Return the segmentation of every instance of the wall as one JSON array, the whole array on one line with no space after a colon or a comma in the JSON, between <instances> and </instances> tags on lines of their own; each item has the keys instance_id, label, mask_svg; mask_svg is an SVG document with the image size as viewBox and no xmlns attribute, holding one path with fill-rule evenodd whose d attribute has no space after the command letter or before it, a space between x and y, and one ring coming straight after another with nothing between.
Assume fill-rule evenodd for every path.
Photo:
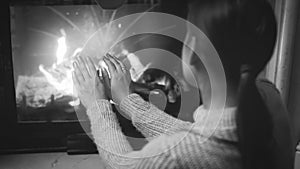
<instances>
[{"instance_id":1,"label":"wall","mask_svg":"<svg viewBox=\"0 0 300 169\"><path fill-rule=\"evenodd\" d=\"M296 32L295 45L293 59L292 71L291 73L290 88L288 102L288 108L291 114L291 118L295 128L296 136L296 137L299 142L300 138L300 14L298 15Z\"/></svg>"}]
</instances>

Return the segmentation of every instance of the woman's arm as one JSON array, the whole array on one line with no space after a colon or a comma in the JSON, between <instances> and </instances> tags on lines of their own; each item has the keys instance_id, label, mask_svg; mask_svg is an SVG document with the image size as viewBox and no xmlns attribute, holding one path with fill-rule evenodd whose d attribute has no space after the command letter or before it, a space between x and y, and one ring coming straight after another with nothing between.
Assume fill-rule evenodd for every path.
<instances>
[{"instance_id":1,"label":"woman's arm","mask_svg":"<svg viewBox=\"0 0 300 169\"><path fill-rule=\"evenodd\" d=\"M125 135L122 132L114 112L112 110L110 103L106 100L98 100L88 109L87 113L91 123L91 129L94 141L97 145L98 150L99 154L106 162L110 167L115 168L146 168L150 165L156 168L160 168L167 163L175 166L175 162L169 155L165 154L158 156L154 156L150 158L144 158L150 156L151 152L143 150L139 151L134 151L127 140ZM161 158L165 159L162 162ZM158 147L154 145L156 149Z\"/></svg>"},{"instance_id":2,"label":"woman's arm","mask_svg":"<svg viewBox=\"0 0 300 169\"><path fill-rule=\"evenodd\" d=\"M104 59L104 61L108 67L111 77L110 83L111 87L112 98L116 103L120 105L121 110L131 117L133 123L138 130L141 131L148 140L158 136L162 134L171 134L178 130L192 126L191 123L182 121L171 116L160 110L153 105L149 103L144 101L139 95L135 94L130 94L129 85L131 80L130 75L128 71L122 62L115 57L108 54ZM107 72L103 70L104 77L107 77ZM105 78L103 79L109 79Z\"/></svg>"},{"instance_id":3,"label":"woman's arm","mask_svg":"<svg viewBox=\"0 0 300 169\"><path fill-rule=\"evenodd\" d=\"M132 148L126 138L122 133L116 117L107 98L107 96L103 82L103 78L98 77L94 66L92 60L84 57L78 57L73 64L74 67L73 78L74 85L81 102L87 109L87 113L91 123L91 129L100 155L107 163L110 167L115 168L166 168L163 166L169 163L175 165L174 161L168 153L165 153L159 156L151 157L148 155L156 148L161 151L162 147L154 144L147 144L151 147L147 150L142 150L138 152L132 150ZM111 74L114 79L116 74Z\"/></svg>"},{"instance_id":4,"label":"woman's arm","mask_svg":"<svg viewBox=\"0 0 300 169\"><path fill-rule=\"evenodd\" d=\"M166 134L169 135L174 133L179 130L186 129L192 127L192 123L175 118L166 113L162 111L152 104L143 100L138 94L133 93L123 99L120 105L121 110L130 116L133 124L146 138L150 139L158 136L162 134Z\"/></svg>"},{"instance_id":5,"label":"woman's arm","mask_svg":"<svg viewBox=\"0 0 300 169\"><path fill-rule=\"evenodd\" d=\"M110 103L106 100L97 100L92 106L88 108L87 112L91 125L91 131L94 138L94 142L96 143L99 154L110 166L117 167L126 166L126 158L122 158L123 155L133 151L131 147L126 138L121 131L121 130L114 113L112 110Z\"/></svg>"}]
</instances>

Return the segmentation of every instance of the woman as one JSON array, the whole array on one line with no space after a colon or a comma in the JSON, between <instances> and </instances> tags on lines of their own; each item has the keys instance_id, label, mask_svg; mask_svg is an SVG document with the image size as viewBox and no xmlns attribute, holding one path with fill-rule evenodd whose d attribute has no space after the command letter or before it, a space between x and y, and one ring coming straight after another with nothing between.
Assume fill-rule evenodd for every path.
<instances>
[{"instance_id":1,"label":"woman","mask_svg":"<svg viewBox=\"0 0 300 169\"><path fill-rule=\"evenodd\" d=\"M92 62L85 58L78 58L74 65L73 79L83 105L87 108L87 112L91 122L91 129L101 157L113 168L198 168L215 169L219 168L272 169L277 167L274 161L273 150L277 150L277 144L272 134L273 126L271 116L258 91L255 84L256 77L270 59L272 55L276 37L276 21L270 5L264 0L202 0L189 3L189 21L193 23L205 33L215 47L220 57L226 74L227 90L226 109L218 127L211 136L206 135L203 131L196 127L191 129L192 123L178 120L168 115L149 103L144 101L140 96L129 91L130 76L123 63L113 56L107 55L104 60L108 66L111 76L110 83L111 93L106 93L104 82L107 81L107 72L102 69L103 79L97 78L95 69ZM150 141L141 151L134 151L123 134L108 99L112 99L118 105L121 110L131 117L132 122ZM197 76L196 78L200 88L204 104L196 110L198 114L205 113L209 107L211 91L207 74L202 64L193 56L184 58ZM199 125L204 119L200 116L197 120ZM212 130L207 125L204 130ZM90 88L94 86L94 91Z\"/></svg>"}]
</instances>

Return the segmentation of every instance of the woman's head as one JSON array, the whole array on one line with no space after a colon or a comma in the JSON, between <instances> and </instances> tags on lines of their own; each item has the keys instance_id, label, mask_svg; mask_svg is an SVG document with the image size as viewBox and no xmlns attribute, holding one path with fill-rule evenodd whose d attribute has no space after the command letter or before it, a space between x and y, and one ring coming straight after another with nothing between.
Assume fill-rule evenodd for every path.
<instances>
[{"instance_id":1,"label":"woman's head","mask_svg":"<svg viewBox=\"0 0 300 169\"><path fill-rule=\"evenodd\" d=\"M239 81L240 73L241 68L246 68L255 76L261 71L272 56L276 38L276 21L271 7L265 0L196 0L189 3L189 7L188 20L202 30L210 40L218 52L224 68L227 79L230 82ZM198 67L202 67L201 62L197 62L197 56L192 56L189 62L193 64L194 68L198 66L197 70L206 70Z\"/></svg>"},{"instance_id":2,"label":"woman's head","mask_svg":"<svg viewBox=\"0 0 300 169\"><path fill-rule=\"evenodd\" d=\"M214 46L219 55L221 61L223 65L227 82L227 86L236 88L237 93L237 111L236 115L237 133L239 140L239 149L241 153L243 168L248 169L256 169L261 168L263 169L272 168L272 158L271 153L274 142L272 134L272 121L269 113L255 85L255 79L258 74L265 66L270 59L274 49L276 38L276 20L272 9L269 3L265 0L193 0L189 4L188 20L204 32ZM207 83L201 76L205 78L205 69L201 63L197 60L198 56L192 55L188 61L199 75L198 83ZM191 43L197 43L188 32L186 40Z\"/></svg>"}]
</instances>

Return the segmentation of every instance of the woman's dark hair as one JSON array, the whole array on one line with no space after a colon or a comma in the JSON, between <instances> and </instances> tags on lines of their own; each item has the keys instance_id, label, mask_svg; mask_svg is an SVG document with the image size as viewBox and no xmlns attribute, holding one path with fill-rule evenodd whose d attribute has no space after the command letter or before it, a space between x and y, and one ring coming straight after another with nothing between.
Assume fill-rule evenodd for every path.
<instances>
[{"instance_id":1,"label":"woman's dark hair","mask_svg":"<svg viewBox=\"0 0 300 169\"><path fill-rule=\"evenodd\" d=\"M262 70L270 59L273 53L276 39L276 20L271 6L266 0L195 0L190 2L189 7L189 19L205 33L215 47L221 59L225 72L227 81L235 83L239 89L239 95L238 106L236 115L237 131L239 142L239 148L242 158L242 165L244 169L269 169L274 168L272 160L272 148L274 141L272 131L273 129L271 116L256 86L255 81L256 77Z\"/></svg>"}]
</instances>

